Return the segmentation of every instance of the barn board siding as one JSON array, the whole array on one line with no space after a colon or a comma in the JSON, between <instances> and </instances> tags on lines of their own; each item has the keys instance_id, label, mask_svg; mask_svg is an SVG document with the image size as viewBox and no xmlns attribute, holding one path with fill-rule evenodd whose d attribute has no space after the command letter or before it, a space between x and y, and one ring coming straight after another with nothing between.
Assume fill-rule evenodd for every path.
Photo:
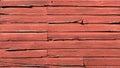
<instances>
[{"instance_id":1,"label":"barn board siding","mask_svg":"<svg viewBox=\"0 0 120 68\"><path fill-rule=\"evenodd\" d=\"M120 1L118 0L0 0L0 68L120 68L120 15Z\"/></svg>"}]
</instances>

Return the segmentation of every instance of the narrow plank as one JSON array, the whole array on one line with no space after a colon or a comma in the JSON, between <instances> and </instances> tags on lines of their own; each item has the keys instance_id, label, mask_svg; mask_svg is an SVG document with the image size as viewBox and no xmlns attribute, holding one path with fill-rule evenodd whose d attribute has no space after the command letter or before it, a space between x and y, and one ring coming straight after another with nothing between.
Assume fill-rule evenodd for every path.
<instances>
[{"instance_id":1,"label":"narrow plank","mask_svg":"<svg viewBox=\"0 0 120 68\"><path fill-rule=\"evenodd\" d=\"M88 48L95 49L120 49L120 41L118 40L109 40L111 41L105 40L107 41L53 41L45 42L47 41L35 42L32 41L28 42L23 41L21 42L0 42L0 49L14 50L18 50L31 49L90 49Z\"/></svg>"},{"instance_id":2,"label":"narrow plank","mask_svg":"<svg viewBox=\"0 0 120 68\"><path fill-rule=\"evenodd\" d=\"M107 57L119 57L120 55L119 49L55 49L51 50L48 50L48 55L52 57L104 57L102 56Z\"/></svg>"},{"instance_id":3,"label":"narrow plank","mask_svg":"<svg viewBox=\"0 0 120 68\"><path fill-rule=\"evenodd\" d=\"M30 66L32 67L28 66L23 66L25 67L17 66L8 66L6 67L7 66L1 68L36 68L41 67L42 68L46 68L46 66L37 66L39 67L35 66Z\"/></svg>"},{"instance_id":4,"label":"narrow plank","mask_svg":"<svg viewBox=\"0 0 120 68\"><path fill-rule=\"evenodd\" d=\"M114 14L119 15L120 14L120 10L119 12L120 8L105 8L91 7L48 7L47 10L48 14L53 15L58 15L56 14L61 15L61 14L66 15L93 15L91 14L95 15L99 14L98 15L102 14L109 15L116 15Z\"/></svg>"},{"instance_id":5,"label":"narrow plank","mask_svg":"<svg viewBox=\"0 0 120 68\"><path fill-rule=\"evenodd\" d=\"M52 1L51 5L60 6L120 6L119 2L120 4L120 1L118 0L105 0L107 1L101 0L103 1L99 0L50 0Z\"/></svg>"},{"instance_id":6,"label":"narrow plank","mask_svg":"<svg viewBox=\"0 0 120 68\"><path fill-rule=\"evenodd\" d=\"M0 65L0 67L5 68L4 66L6 66L6 68L10 67L11 66L20 66L20 64L9 63L5 62L1 62Z\"/></svg>"},{"instance_id":7,"label":"narrow plank","mask_svg":"<svg viewBox=\"0 0 120 68\"><path fill-rule=\"evenodd\" d=\"M120 33L106 33L102 32L104 33L100 32L91 32L93 33L87 32L49 32L48 34L48 38L51 40L116 40L120 39Z\"/></svg>"},{"instance_id":8,"label":"narrow plank","mask_svg":"<svg viewBox=\"0 0 120 68\"><path fill-rule=\"evenodd\" d=\"M14 15L46 15L47 14L46 9L45 7L40 7L38 8L34 7L32 8L4 8L0 10L0 13L3 14L8 14L11 15L9 14Z\"/></svg>"},{"instance_id":9,"label":"narrow plank","mask_svg":"<svg viewBox=\"0 0 120 68\"><path fill-rule=\"evenodd\" d=\"M105 23L103 24L110 23L114 23L112 24L116 23L120 24L119 23L120 16L84 16L82 17L84 20L83 19L84 23Z\"/></svg>"},{"instance_id":10,"label":"narrow plank","mask_svg":"<svg viewBox=\"0 0 120 68\"><path fill-rule=\"evenodd\" d=\"M30 59L32 58L29 58L25 59L1 59L0 62L4 62L17 64L21 64L21 66L36 66L49 65L64 65L62 66L66 65L71 66L72 65L76 65L83 66L83 58L34 58ZM5 66L4 64L3 66ZM68 63L68 61L69 61L69 62Z\"/></svg>"},{"instance_id":11,"label":"narrow plank","mask_svg":"<svg viewBox=\"0 0 120 68\"><path fill-rule=\"evenodd\" d=\"M49 66L49 68L84 68L86 67L78 66Z\"/></svg>"},{"instance_id":12,"label":"narrow plank","mask_svg":"<svg viewBox=\"0 0 120 68\"><path fill-rule=\"evenodd\" d=\"M120 66L86 66L86 68L120 68Z\"/></svg>"},{"instance_id":13,"label":"narrow plank","mask_svg":"<svg viewBox=\"0 0 120 68\"><path fill-rule=\"evenodd\" d=\"M37 23L45 23L47 18L46 16L33 16L35 15L31 16L26 15L28 16L24 15L25 16L21 15L4 15L2 16L1 14L0 22L3 23L34 23L32 22Z\"/></svg>"},{"instance_id":14,"label":"narrow plank","mask_svg":"<svg viewBox=\"0 0 120 68\"><path fill-rule=\"evenodd\" d=\"M76 24L48 24L50 25L46 24L1 24L0 27L0 32L43 32L47 31L52 32L71 32L69 31L74 32L90 32L88 31L93 32L91 31L99 32L97 31L101 32L99 31L104 32L113 32L111 31L115 32L119 32L120 30L120 29L119 25L113 25L115 24L111 25L104 25L106 24L102 25L104 24L100 25L102 24L97 25L95 24L90 25L88 24L84 25L78 24L80 25ZM17 27L14 27L15 26Z\"/></svg>"},{"instance_id":15,"label":"narrow plank","mask_svg":"<svg viewBox=\"0 0 120 68\"><path fill-rule=\"evenodd\" d=\"M27 23L25 22L30 23L34 23L32 22L36 23L35 22L39 23L43 22L56 23L71 23L69 22L76 23L77 22L78 24L78 22L83 24L84 22L84 24L89 23L96 24L100 24L105 23L103 24L107 23L105 24L115 23L119 23L120 17L120 16L77 16L71 15L67 16L69 15L64 16L66 15L62 15L58 16L60 15L56 16L58 15L48 16L43 16L45 15L39 16L30 16L26 15L28 16L24 15L26 16L19 15L15 16L17 15L8 15L10 16L6 15L3 15L2 17L1 15L0 22L3 23L7 22L12 23L19 23L17 22L22 23Z\"/></svg>"},{"instance_id":16,"label":"narrow plank","mask_svg":"<svg viewBox=\"0 0 120 68\"><path fill-rule=\"evenodd\" d=\"M0 58L19 58L32 57L30 58L38 57L47 56L47 51L45 50L34 50L36 51L32 50L28 51L29 50L21 51L8 51L0 50Z\"/></svg>"},{"instance_id":17,"label":"narrow plank","mask_svg":"<svg viewBox=\"0 0 120 68\"><path fill-rule=\"evenodd\" d=\"M80 25L76 24L50 24L49 27L48 31L51 32L69 32L70 31L75 32L79 32L83 31L81 32L86 31L97 31L95 32L100 31L98 32L103 31L107 31L105 32L109 31L107 32L112 31L120 31L120 26L116 24L115 26L115 24L111 25L106 24L108 25L104 24L91 24L93 25L89 24L84 25L78 24ZM96 28L97 28L97 29L96 30Z\"/></svg>"},{"instance_id":18,"label":"narrow plank","mask_svg":"<svg viewBox=\"0 0 120 68\"><path fill-rule=\"evenodd\" d=\"M47 40L47 33L0 33L0 41L42 41L43 39L43 41Z\"/></svg>"},{"instance_id":19,"label":"narrow plank","mask_svg":"<svg viewBox=\"0 0 120 68\"><path fill-rule=\"evenodd\" d=\"M48 24L1 24L0 27L0 32L46 32L48 29Z\"/></svg>"},{"instance_id":20,"label":"narrow plank","mask_svg":"<svg viewBox=\"0 0 120 68\"><path fill-rule=\"evenodd\" d=\"M76 20L81 22L82 20L80 16L75 17L69 16L64 16L64 19L63 16L53 16L39 15L41 16L35 15L31 16L27 15L22 16L24 15L16 15L18 16L14 15L8 15L10 16L6 15L7 16L3 15L5 16L1 16L0 21L2 23L6 23L4 22L11 23L27 23L25 22L30 23L44 23L42 22L48 23L46 22L53 23L64 23L64 22L68 23L72 21L76 21Z\"/></svg>"},{"instance_id":21,"label":"narrow plank","mask_svg":"<svg viewBox=\"0 0 120 68\"><path fill-rule=\"evenodd\" d=\"M88 1L80 0L66 0L68 1L60 0L55 1L57 0L48 0L50 1L46 0L44 0L38 1L40 0L30 1L25 0L21 1L19 0L15 1L3 0L1 2L1 6L30 6L28 5L33 6L44 6L49 5L58 6L120 6L120 5L119 5L120 1L116 1L118 0L114 1L112 0L106 1L96 0L98 1L92 0Z\"/></svg>"},{"instance_id":22,"label":"narrow plank","mask_svg":"<svg viewBox=\"0 0 120 68\"><path fill-rule=\"evenodd\" d=\"M1 3L0 7L1 6L43 6L48 4L50 2L46 0L33 0L35 1L31 0L27 1L29 0L21 0L23 1L19 0L2 0Z\"/></svg>"},{"instance_id":23,"label":"narrow plank","mask_svg":"<svg viewBox=\"0 0 120 68\"><path fill-rule=\"evenodd\" d=\"M102 67L102 68L109 68L107 66L119 66L119 63L120 63L120 58L85 58L84 62L85 62L86 66L91 66L91 65L94 66L95 65L95 66L98 66L98 68L101 68L99 66L106 66L106 67ZM88 68L92 68L92 67L88 67ZM110 68L112 68L110 67ZM94 67L93 67L94 68ZM114 68L114 67L113 68Z\"/></svg>"}]
</instances>

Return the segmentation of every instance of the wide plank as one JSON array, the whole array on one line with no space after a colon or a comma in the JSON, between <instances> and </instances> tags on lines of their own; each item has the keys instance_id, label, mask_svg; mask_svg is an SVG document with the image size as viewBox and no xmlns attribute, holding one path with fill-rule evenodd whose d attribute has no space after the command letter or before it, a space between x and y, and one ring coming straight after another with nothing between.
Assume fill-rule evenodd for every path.
<instances>
[{"instance_id":1,"label":"wide plank","mask_svg":"<svg viewBox=\"0 0 120 68\"><path fill-rule=\"evenodd\" d=\"M51 57L119 57L120 55L120 49L51 49L53 50L48 50L48 55Z\"/></svg>"},{"instance_id":2,"label":"wide plank","mask_svg":"<svg viewBox=\"0 0 120 68\"><path fill-rule=\"evenodd\" d=\"M0 33L0 41L46 41L47 39L47 33Z\"/></svg>"}]
</instances>

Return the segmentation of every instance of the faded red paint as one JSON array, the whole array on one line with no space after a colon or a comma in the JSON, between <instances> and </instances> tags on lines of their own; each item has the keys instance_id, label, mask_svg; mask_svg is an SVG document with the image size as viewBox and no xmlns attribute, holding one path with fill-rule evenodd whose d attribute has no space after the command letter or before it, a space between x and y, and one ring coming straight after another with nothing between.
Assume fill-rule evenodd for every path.
<instances>
[{"instance_id":1,"label":"faded red paint","mask_svg":"<svg viewBox=\"0 0 120 68\"><path fill-rule=\"evenodd\" d=\"M102 0L1 0L0 3L0 68L4 68L3 67L7 68L11 67L16 68L67 68L120 68L120 32L120 7L120 1L118 0L106 0L108 1Z\"/></svg>"}]
</instances>

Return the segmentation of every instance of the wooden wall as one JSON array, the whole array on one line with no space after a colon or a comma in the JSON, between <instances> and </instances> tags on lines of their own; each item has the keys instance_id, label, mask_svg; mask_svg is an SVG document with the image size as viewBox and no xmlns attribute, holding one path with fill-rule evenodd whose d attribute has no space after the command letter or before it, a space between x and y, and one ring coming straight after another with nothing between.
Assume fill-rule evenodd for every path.
<instances>
[{"instance_id":1,"label":"wooden wall","mask_svg":"<svg viewBox=\"0 0 120 68\"><path fill-rule=\"evenodd\" d=\"M120 0L0 0L0 68L120 68L120 24Z\"/></svg>"}]
</instances>

